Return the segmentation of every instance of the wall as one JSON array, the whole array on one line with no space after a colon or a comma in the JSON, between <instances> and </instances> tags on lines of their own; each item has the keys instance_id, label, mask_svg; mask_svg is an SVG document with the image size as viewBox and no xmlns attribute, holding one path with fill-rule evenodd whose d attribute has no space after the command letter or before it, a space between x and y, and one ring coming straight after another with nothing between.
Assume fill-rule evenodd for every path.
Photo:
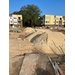
<instances>
[{"instance_id":1,"label":"wall","mask_svg":"<svg viewBox=\"0 0 75 75\"><path fill-rule=\"evenodd\" d=\"M11 17L13 16L9 16L9 25L10 24L13 24L13 21L10 17ZM12 23L11 22L12 20Z\"/></svg>"},{"instance_id":2,"label":"wall","mask_svg":"<svg viewBox=\"0 0 75 75\"><path fill-rule=\"evenodd\" d=\"M17 15L17 20L19 16L20 17L22 21L22 15Z\"/></svg>"},{"instance_id":3,"label":"wall","mask_svg":"<svg viewBox=\"0 0 75 75\"><path fill-rule=\"evenodd\" d=\"M62 26L63 25L65 25L65 23L63 23L64 22L66 21L62 18Z\"/></svg>"},{"instance_id":4,"label":"wall","mask_svg":"<svg viewBox=\"0 0 75 75\"><path fill-rule=\"evenodd\" d=\"M21 16L21 21L22 19L22 15L18 15L12 14L12 16L17 16L17 20L19 16L20 18Z\"/></svg>"},{"instance_id":5,"label":"wall","mask_svg":"<svg viewBox=\"0 0 75 75\"><path fill-rule=\"evenodd\" d=\"M18 23L18 18L19 16L22 21L22 15L17 15L13 14L12 17L16 16L17 18L12 20L16 21L17 22L13 24L17 25Z\"/></svg>"},{"instance_id":6,"label":"wall","mask_svg":"<svg viewBox=\"0 0 75 75\"><path fill-rule=\"evenodd\" d=\"M54 25L54 15L45 15L45 25ZM49 19L46 19L46 17L49 17ZM46 23L46 21L49 21L49 23Z\"/></svg>"},{"instance_id":7,"label":"wall","mask_svg":"<svg viewBox=\"0 0 75 75\"><path fill-rule=\"evenodd\" d=\"M64 25L63 21L64 23L65 21L63 18L63 16L56 16L55 21L56 19L56 23L57 21L58 23L55 24L58 25L59 25L59 23L60 18L62 18L62 25ZM58 17L58 21L57 19Z\"/></svg>"},{"instance_id":8,"label":"wall","mask_svg":"<svg viewBox=\"0 0 75 75\"><path fill-rule=\"evenodd\" d=\"M66 24L64 23L63 22L65 22L65 19L64 21L63 16L59 16L49 15L45 15L45 23L43 24L48 25L54 25L55 19L56 21L56 25L59 25L59 21L61 17L62 18L62 22L62 25ZM49 17L49 19L46 19L46 17ZM46 21L49 21L49 23L46 23ZM57 18L58 18L58 19L57 20ZM57 22L58 22L58 23L57 24Z\"/></svg>"},{"instance_id":9,"label":"wall","mask_svg":"<svg viewBox=\"0 0 75 75\"><path fill-rule=\"evenodd\" d=\"M16 25L17 25L17 20L17 15L13 15L12 16L13 20L13 24ZM14 19L14 16L16 17L16 19ZM14 22L15 20L15 24Z\"/></svg>"},{"instance_id":10,"label":"wall","mask_svg":"<svg viewBox=\"0 0 75 75\"><path fill-rule=\"evenodd\" d=\"M43 24L45 24L45 18L43 16Z\"/></svg>"},{"instance_id":11,"label":"wall","mask_svg":"<svg viewBox=\"0 0 75 75\"><path fill-rule=\"evenodd\" d=\"M9 15L9 24L12 24L18 27L18 17L20 17L20 19L21 19L20 22L22 22L22 15L15 15L15 14L11 14L11 15ZM10 19L10 16L12 16L12 19ZM13 17L15 16L16 18L15 20ZM10 21L12 21L12 23ZM22 26L22 25L19 25ZM15 23L14 22L15 21ZM21 23L22 24L22 23Z\"/></svg>"}]
</instances>

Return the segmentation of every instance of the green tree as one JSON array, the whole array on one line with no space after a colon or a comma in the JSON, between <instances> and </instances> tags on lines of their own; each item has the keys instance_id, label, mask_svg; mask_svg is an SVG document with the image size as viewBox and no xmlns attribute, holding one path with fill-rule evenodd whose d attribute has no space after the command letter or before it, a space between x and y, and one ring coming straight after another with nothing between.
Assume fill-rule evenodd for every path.
<instances>
[{"instance_id":1,"label":"green tree","mask_svg":"<svg viewBox=\"0 0 75 75\"><path fill-rule=\"evenodd\" d=\"M15 14L21 14L23 18L23 25L26 26L32 26L36 24L40 24L41 22L40 18L39 20L38 18L42 12L39 8L39 7L33 4L31 5L29 5L25 6L25 5L20 8L20 11L14 12L12 13Z\"/></svg>"}]
</instances>

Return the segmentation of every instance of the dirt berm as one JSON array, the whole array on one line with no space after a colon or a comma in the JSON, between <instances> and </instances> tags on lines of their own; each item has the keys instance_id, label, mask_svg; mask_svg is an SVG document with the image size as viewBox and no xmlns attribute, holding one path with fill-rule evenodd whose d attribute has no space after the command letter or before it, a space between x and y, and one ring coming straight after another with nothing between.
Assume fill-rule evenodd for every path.
<instances>
[{"instance_id":1,"label":"dirt berm","mask_svg":"<svg viewBox=\"0 0 75 75\"><path fill-rule=\"evenodd\" d=\"M53 32L49 30L45 29L41 29L39 30L38 28L37 32L36 32L26 38L32 43L33 43L34 48L35 48L39 51L43 53L56 54L54 55L61 54L65 54L65 36L60 32ZM39 33L40 32L42 33Z\"/></svg>"}]
</instances>

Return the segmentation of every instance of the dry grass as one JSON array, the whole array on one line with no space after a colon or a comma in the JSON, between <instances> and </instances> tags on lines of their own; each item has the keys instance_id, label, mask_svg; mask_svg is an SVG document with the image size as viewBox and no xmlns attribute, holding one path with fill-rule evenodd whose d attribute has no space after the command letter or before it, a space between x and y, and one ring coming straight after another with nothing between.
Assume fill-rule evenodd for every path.
<instances>
[{"instance_id":1,"label":"dry grass","mask_svg":"<svg viewBox=\"0 0 75 75\"><path fill-rule=\"evenodd\" d=\"M26 28L25 27L17 29L22 31Z\"/></svg>"}]
</instances>

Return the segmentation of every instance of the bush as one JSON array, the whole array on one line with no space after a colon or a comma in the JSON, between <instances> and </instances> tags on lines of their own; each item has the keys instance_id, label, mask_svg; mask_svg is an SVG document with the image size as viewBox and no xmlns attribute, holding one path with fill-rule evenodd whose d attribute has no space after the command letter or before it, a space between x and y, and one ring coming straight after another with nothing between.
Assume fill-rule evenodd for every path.
<instances>
[{"instance_id":1,"label":"bush","mask_svg":"<svg viewBox=\"0 0 75 75\"><path fill-rule=\"evenodd\" d=\"M62 57L61 60L65 62L65 57Z\"/></svg>"}]
</instances>

